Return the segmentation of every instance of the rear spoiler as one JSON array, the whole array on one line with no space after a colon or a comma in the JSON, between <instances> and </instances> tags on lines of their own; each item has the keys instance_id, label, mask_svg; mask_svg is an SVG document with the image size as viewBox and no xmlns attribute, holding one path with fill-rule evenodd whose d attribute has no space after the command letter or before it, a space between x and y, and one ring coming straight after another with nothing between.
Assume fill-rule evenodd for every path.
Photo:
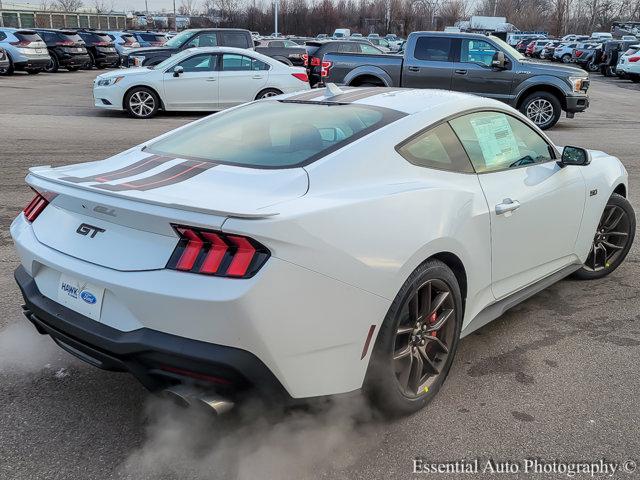
<instances>
[{"instance_id":1,"label":"rear spoiler","mask_svg":"<svg viewBox=\"0 0 640 480\"><path fill-rule=\"evenodd\" d=\"M117 192L102 190L99 191L91 187L71 183L44 175L43 173L52 167L50 166L31 167L25 181L29 185L37 190L44 190L62 194L68 194L80 198L84 198L88 201L96 201L95 196L107 196L117 198L126 202L141 203L179 210L218 216L243 219L257 219L266 218L278 215L279 212L269 211L262 212L254 211L248 212L210 209L175 203L156 201L146 198L135 197ZM83 195L78 193L85 192L90 195Z\"/></svg>"}]
</instances>

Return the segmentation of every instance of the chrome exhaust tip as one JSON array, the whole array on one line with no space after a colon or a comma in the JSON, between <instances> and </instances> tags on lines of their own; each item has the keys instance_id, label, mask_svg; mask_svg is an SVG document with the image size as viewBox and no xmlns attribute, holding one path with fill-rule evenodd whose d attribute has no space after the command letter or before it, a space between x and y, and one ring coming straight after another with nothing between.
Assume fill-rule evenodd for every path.
<instances>
[{"instance_id":1,"label":"chrome exhaust tip","mask_svg":"<svg viewBox=\"0 0 640 480\"><path fill-rule=\"evenodd\" d=\"M173 387L168 388L162 391L162 396L167 399L179 406L185 408L189 407L191 404L191 396L193 393L192 391L182 386L178 385Z\"/></svg>"},{"instance_id":2,"label":"chrome exhaust tip","mask_svg":"<svg viewBox=\"0 0 640 480\"><path fill-rule=\"evenodd\" d=\"M231 410L235 406L234 402L228 400L216 395L203 395L197 399L200 405L204 407L213 411L217 415L221 415Z\"/></svg>"}]
</instances>

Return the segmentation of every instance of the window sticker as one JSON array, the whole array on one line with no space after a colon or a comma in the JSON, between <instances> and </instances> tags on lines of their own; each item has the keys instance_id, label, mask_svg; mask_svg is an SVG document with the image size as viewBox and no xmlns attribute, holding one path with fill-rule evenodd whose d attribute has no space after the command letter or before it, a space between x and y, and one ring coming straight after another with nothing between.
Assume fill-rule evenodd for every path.
<instances>
[{"instance_id":1,"label":"window sticker","mask_svg":"<svg viewBox=\"0 0 640 480\"><path fill-rule=\"evenodd\" d=\"M485 162L486 167L493 167L510 161L515 158L520 158L520 154L517 142L507 117L503 115L494 115L469 120L478 140Z\"/></svg>"}]
</instances>

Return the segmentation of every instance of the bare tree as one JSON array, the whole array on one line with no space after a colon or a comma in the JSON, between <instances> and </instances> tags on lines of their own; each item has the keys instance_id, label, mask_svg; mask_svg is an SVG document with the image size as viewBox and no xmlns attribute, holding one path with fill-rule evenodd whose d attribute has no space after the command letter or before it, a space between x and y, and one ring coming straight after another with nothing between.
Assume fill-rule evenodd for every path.
<instances>
[{"instance_id":1,"label":"bare tree","mask_svg":"<svg viewBox=\"0 0 640 480\"><path fill-rule=\"evenodd\" d=\"M196 1L194 0L181 0L181 3L178 9L178 13L181 15L185 15L190 16L195 14L196 12Z\"/></svg>"},{"instance_id":2,"label":"bare tree","mask_svg":"<svg viewBox=\"0 0 640 480\"><path fill-rule=\"evenodd\" d=\"M112 0L93 0L93 8L96 12L97 13L108 13L114 10L114 1Z\"/></svg>"},{"instance_id":3,"label":"bare tree","mask_svg":"<svg viewBox=\"0 0 640 480\"><path fill-rule=\"evenodd\" d=\"M60 10L64 12L75 12L84 5L82 0L55 0L52 6L55 8Z\"/></svg>"}]
</instances>

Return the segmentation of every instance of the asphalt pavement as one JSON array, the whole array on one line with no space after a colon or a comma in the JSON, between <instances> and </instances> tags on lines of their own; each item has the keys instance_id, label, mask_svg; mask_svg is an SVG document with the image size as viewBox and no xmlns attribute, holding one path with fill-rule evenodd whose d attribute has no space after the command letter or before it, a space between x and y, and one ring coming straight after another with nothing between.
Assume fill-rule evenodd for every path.
<instances>
[{"instance_id":1,"label":"asphalt pavement","mask_svg":"<svg viewBox=\"0 0 640 480\"><path fill-rule=\"evenodd\" d=\"M100 371L71 357L33 329L21 315L21 298L12 276L18 260L7 229L11 221L32 197L23 180L30 165L58 165L102 159L202 116L166 114L151 120L133 120L119 113L97 111L92 105L91 84L96 72L0 76L0 479L220 478L336 478L413 478L416 458L423 464L460 461L461 469L478 459L481 473L462 478L488 477L487 462L499 469L511 468L508 478L524 477L525 459L538 459L541 471L545 462L623 462L640 460L640 380L638 362L640 354L640 240L636 242L625 263L608 278L589 282L565 280L547 289L462 341L448 380L428 408L408 418L387 422L377 419L359 399L315 409L282 413L267 411L257 403L246 406L233 416L217 422L197 411L182 411L151 396L130 375ZM549 134L555 142L603 150L619 157L630 172L630 198L639 213L640 169L639 165L640 85L594 75L591 82L591 108L572 119L563 118ZM618 470L610 478L631 478L640 476ZM565 474L551 472L534 478L567 478ZM461 478L451 473L426 475L439 478Z\"/></svg>"}]
</instances>

